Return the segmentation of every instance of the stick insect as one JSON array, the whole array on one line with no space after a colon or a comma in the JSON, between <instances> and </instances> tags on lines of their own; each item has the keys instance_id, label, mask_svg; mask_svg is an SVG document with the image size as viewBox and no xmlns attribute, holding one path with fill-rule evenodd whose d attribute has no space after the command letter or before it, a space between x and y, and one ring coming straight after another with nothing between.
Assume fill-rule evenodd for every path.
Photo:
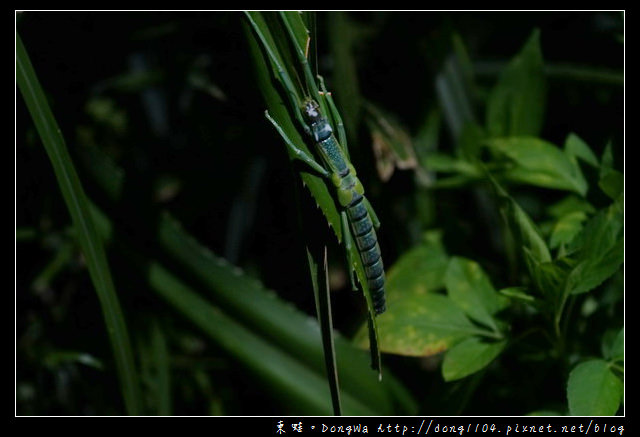
<instances>
[{"instance_id":1,"label":"stick insect","mask_svg":"<svg viewBox=\"0 0 640 437\"><path fill-rule=\"evenodd\" d=\"M247 13L249 20L263 46L273 70L275 79L281 83L289 105L288 112L306 136L308 142L312 142L319 160L315 159L309 149L285 132L285 128L266 110L265 115L281 136L291 157L303 163L314 173L324 178L333 189L338 202L339 226L349 265L349 275L352 286L356 290L354 271L363 287L370 313L369 325L372 342L372 354L377 351L375 316L383 313L386 309L384 288L385 278L380 249L375 230L379 227L380 223L372 207L364 195L364 190L349 159L346 136L339 112L325 87L323 79L318 76L318 85L309 65L306 49L310 40L301 19L293 13L281 13L280 17L299 66L294 71L301 71L307 87L297 86L276 47L274 40L261 16ZM302 97L298 89L304 89Z\"/></svg>"}]
</instances>

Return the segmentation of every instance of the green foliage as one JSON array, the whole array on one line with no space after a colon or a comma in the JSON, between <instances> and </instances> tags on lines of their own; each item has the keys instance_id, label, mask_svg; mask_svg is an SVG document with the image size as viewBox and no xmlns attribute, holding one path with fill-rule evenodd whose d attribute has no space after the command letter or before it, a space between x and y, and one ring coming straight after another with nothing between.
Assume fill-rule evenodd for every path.
<instances>
[{"instance_id":1,"label":"green foliage","mask_svg":"<svg viewBox=\"0 0 640 437\"><path fill-rule=\"evenodd\" d=\"M542 128L546 96L545 89L545 79L543 71L543 61L540 43L540 33L536 30L521 50L511 61L501 74L497 83L489 95L487 103L487 131L491 137L503 137L534 136L538 135Z\"/></svg>"},{"instance_id":2,"label":"green foliage","mask_svg":"<svg viewBox=\"0 0 640 437\"><path fill-rule=\"evenodd\" d=\"M126 407L129 414L136 415L141 413L141 405L139 389L126 323L121 311L119 300L114 288L113 282L101 239L97 235L89 210L89 204L55 119L50 109L20 37L16 33L16 76L19 87L55 172L58 183L76 230L75 234L87 261L87 265L101 305L103 314L113 349Z\"/></svg>"},{"instance_id":3,"label":"green foliage","mask_svg":"<svg viewBox=\"0 0 640 437\"><path fill-rule=\"evenodd\" d=\"M546 354L570 367L568 356L582 353L568 345L580 343L580 337L571 337L567 327L575 317L567 307L575 304L576 296L594 292L610 278L620 272L624 257L623 216L623 178L621 173L611 169L611 145L607 145L601 160L583 139L570 131L562 148L541 138L546 90L539 31L535 31L526 44L503 71L486 99L487 126L479 126L468 116L465 123L454 128L458 132L455 156L433 151L421 161L426 168L447 175L433 185L444 188L487 190L480 181L489 180L494 200L487 205L502 217L501 225L505 244L505 260L519 273L507 280L500 279L507 287L497 292L479 262L457 256L447 256L441 245L428 246L423 242L400 256L389 272L390 311L388 317L380 322L382 352L425 357L443 353L442 374L445 381L458 380L480 371L498 370L502 355L518 354L532 332L544 332L554 347ZM613 415L619 411L623 386L620 376L612 371L612 363L601 359L589 359L576 365L566 375L567 415ZM554 205L548 204L549 221L538 223L509 192L527 186L567 193ZM612 200L597 208L587 198L589 188L598 188ZM580 162L598 171L597 185L589 181ZM623 341L620 333L614 347L620 347ZM514 328L515 318L521 318L518 323L521 334ZM519 359L526 365L527 359L522 354ZM431 261L436 255L440 263Z\"/></svg>"},{"instance_id":4,"label":"green foliage","mask_svg":"<svg viewBox=\"0 0 640 437\"><path fill-rule=\"evenodd\" d=\"M202 415L346 414L351 415L612 415L624 413L624 268L623 31L619 14L560 14L565 21L583 26L561 34L534 14L370 13L322 13L301 18L295 13L252 14L266 39L260 42L244 14L54 14L31 12L18 14L16 140L16 402L18 415ZM330 184L291 157L264 114L265 109L296 144L311 154L290 105L310 89L298 49L306 47L306 28L316 31L308 71L322 73L345 122L352 161L382 224L379 236L387 277L387 312L375 319L384 378L370 371L370 320L361 293L352 293L344 263L340 218ZM328 283L332 289L329 323L335 330L322 333L316 311ZM608 31L586 27L601 22L617 23ZM116 24L120 31L106 41L91 36L109 34Z\"/></svg>"},{"instance_id":5,"label":"green foliage","mask_svg":"<svg viewBox=\"0 0 640 437\"><path fill-rule=\"evenodd\" d=\"M603 416L614 415L618 409L623 396L623 383L615 373L611 371L609 363L600 359L592 359L576 365L569 375L567 386L567 394L570 414L578 416Z\"/></svg>"}]
</instances>

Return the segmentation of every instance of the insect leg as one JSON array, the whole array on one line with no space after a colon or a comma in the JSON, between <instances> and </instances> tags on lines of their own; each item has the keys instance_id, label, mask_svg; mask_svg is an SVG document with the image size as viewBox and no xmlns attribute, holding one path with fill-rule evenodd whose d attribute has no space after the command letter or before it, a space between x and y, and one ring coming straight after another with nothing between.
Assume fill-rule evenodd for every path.
<instances>
[{"instance_id":1,"label":"insect leg","mask_svg":"<svg viewBox=\"0 0 640 437\"><path fill-rule=\"evenodd\" d=\"M357 289L354 276L354 263L352 257L353 238L351 234L351 230L346 211L344 209L341 213L342 232L348 267L348 272L352 288L355 292Z\"/></svg>"},{"instance_id":2,"label":"insect leg","mask_svg":"<svg viewBox=\"0 0 640 437\"><path fill-rule=\"evenodd\" d=\"M319 94L309 63L306 52L300 45L298 39L297 39L291 23L288 17L289 12L280 11L280 15L284 23L286 29L294 46L294 50L303 71L307 84L314 100ZM309 42L309 38L307 35L307 45Z\"/></svg>"},{"instance_id":3,"label":"insect leg","mask_svg":"<svg viewBox=\"0 0 640 437\"><path fill-rule=\"evenodd\" d=\"M376 230L380 228L380 222L373 208L367 198L365 196L364 201L364 203L367 210L371 218L373 224L376 229Z\"/></svg>"},{"instance_id":4,"label":"insect leg","mask_svg":"<svg viewBox=\"0 0 640 437\"><path fill-rule=\"evenodd\" d=\"M336 127L338 136L338 141L346 155L349 160L349 153L347 143L347 139L343 121L330 93L327 90L322 76L318 75L318 79L324 100L327 102L328 107L330 116L334 123Z\"/></svg>"},{"instance_id":5,"label":"insect leg","mask_svg":"<svg viewBox=\"0 0 640 437\"><path fill-rule=\"evenodd\" d=\"M268 111L265 111L265 116L274 126L283 139L287 147L294 157L305 163L320 174L325 177L329 177L330 173L323 167L319 164L317 162L314 158L304 151L298 148L288 136L284 132L278 123L269 115Z\"/></svg>"}]
</instances>

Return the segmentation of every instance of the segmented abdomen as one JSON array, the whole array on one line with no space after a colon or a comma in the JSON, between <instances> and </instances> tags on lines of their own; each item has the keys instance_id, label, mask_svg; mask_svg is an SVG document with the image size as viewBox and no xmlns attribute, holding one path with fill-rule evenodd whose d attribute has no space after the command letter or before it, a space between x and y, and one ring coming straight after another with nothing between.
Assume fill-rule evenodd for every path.
<instances>
[{"instance_id":1,"label":"segmented abdomen","mask_svg":"<svg viewBox=\"0 0 640 437\"><path fill-rule=\"evenodd\" d=\"M384 285L385 277L380 248L377 239L372 220L365 204L362 187L356 176L355 171L349 163L328 122L320 113L318 104L310 99L304 106L304 113L309 121L309 132L315 140L318 150L331 173L332 180L337 190L339 202L346 210L355 242L364 268L375 314L382 314L386 309Z\"/></svg>"},{"instance_id":2,"label":"segmented abdomen","mask_svg":"<svg viewBox=\"0 0 640 437\"><path fill-rule=\"evenodd\" d=\"M364 202L364 196L354 192L354 197L350 205L346 207L347 214L351 225L352 231L365 271L369 288L373 302L374 309L376 314L382 314L386 309L384 285L385 281L384 269L379 245L373 224Z\"/></svg>"}]
</instances>

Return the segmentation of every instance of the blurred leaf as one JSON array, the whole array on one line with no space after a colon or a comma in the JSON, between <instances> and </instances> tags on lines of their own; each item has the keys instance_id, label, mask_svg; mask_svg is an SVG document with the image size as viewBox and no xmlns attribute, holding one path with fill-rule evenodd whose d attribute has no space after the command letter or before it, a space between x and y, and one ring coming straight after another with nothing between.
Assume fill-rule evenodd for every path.
<instances>
[{"instance_id":1,"label":"blurred leaf","mask_svg":"<svg viewBox=\"0 0 640 437\"><path fill-rule=\"evenodd\" d=\"M555 308L559 308L565 295L566 281L572 264L570 260L563 258L553 261L540 261L529 249L525 247L524 252L525 261L531 278L535 287L542 296Z\"/></svg>"},{"instance_id":2,"label":"blurred leaf","mask_svg":"<svg viewBox=\"0 0 640 437\"><path fill-rule=\"evenodd\" d=\"M603 192L613 199L622 193L624 189L624 175L616 170L611 170L603 173L598 183L599 186Z\"/></svg>"},{"instance_id":3,"label":"blurred leaf","mask_svg":"<svg viewBox=\"0 0 640 437\"><path fill-rule=\"evenodd\" d=\"M47 354L44 358L44 365L50 367L55 368L63 364L72 362L82 364L102 371L104 368L102 361L91 355L85 352L71 351L54 351Z\"/></svg>"},{"instance_id":4,"label":"blurred leaf","mask_svg":"<svg viewBox=\"0 0 640 437\"><path fill-rule=\"evenodd\" d=\"M428 171L444 173L455 173L451 176L441 176L431 185L435 188L455 188L468 185L479 180L483 175L482 169L475 162L469 161L463 158L456 158L444 153L428 153L423 159L423 164Z\"/></svg>"},{"instance_id":5,"label":"blurred leaf","mask_svg":"<svg viewBox=\"0 0 640 437\"><path fill-rule=\"evenodd\" d=\"M528 302L534 302L536 298L527 293L527 289L523 287L509 287L501 289L497 292L509 298L516 299Z\"/></svg>"},{"instance_id":6,"label":"blurred leaf","mask_svg":"<svg viewBox=\"0 0 640 437\"><path fill-rule=\"evenodd\" d=\"M539 135L542 128L546 96L546 89L542 53L540 47L540 33L536 29L519 53L512 59L508 66L501 74L497 83L491 92L487 106L487 130L492 137Z\"/></svg>"},{"instance_id":7,"label":"blurred leaf","mask_svg":"<svg viewBox=\"0 0 640 437\"><path fill-rule=\"evenodd\" d=\"M622 328L616 332L610 331L612 335L608 338L605 336L603 339L603 356L608 360L616 361L620 361L624 360L624 328Z\"/></svg>"},{"instance_id":8,"label":"blurred leaf","mask_svg":"<svg viewBox=\"0 0 640 437\"><path fill-rule=\"evenodd\" d=\"M53 167L59 186L73 222L77 240L83 252L92 281L99 299L113 351L123 396L128 414L137 416L141 411L141 402L138 379L126 324L115 289L101 238L97 233L90 212L90 206L66 146L64 139L31 64L29 57L19 35L16 32L16 78L21 92Z\"/></svg>"},{"instance_id":9,"label":"blurred leaf","mask_svg":"<svg viewBox=\"0 0 640 437\"><path fill-rule=\"evenodd\" d=\"M620 266L624 260L623 199L619 199L607 208L602 210L586 223L581 233L572 241L567 250L577 262L576 266L572 269L567 286L571 293L576 294L586 292L595 287L614 273Z\"/></svg>"},{"instance_id":10,"label":"blurred leaf","mask_svg":"<svg viewBox=\"0 0 640 437\"><path fill-rule=\"evenodd\" d=\"M570 373L567 385L567 395L570 415L579 416L610 416L615 414L619 408L623 393L623 385L619 378L610 370L607 361L595 359L578 364Z\"/></svg>"},{"instance_id":11,"label":"blurred leaf","mask_svg":"<svg viewBox=\"0 0 640 437\"><path fill-rule=\"evenodd\" d=\"M417 157L419 167L417 173L418 182L422 186L430 186L433 182L435 176L429 168L428 159L429 154L435 152L439 146L440 131L442 122L441 119L441 113L437 108L433 108L427 113L425 118L419 126L418 130L413 137L414 150Z\"/></svg>"},{"instance_id":12,"label":"blurred leaf","mask_svg":"<svg viewBox=\"0 0 640 437\"><path fill-rule=\"evenodd\" d=\"M180 224L166 212L159 216L157 240L161 248L181 269L185 269L191 280L203 284L205 290L234 321L248 329L257 332L271 344L282 350L319 374L324 374L325 370L320 333L316 320L297 310L287 302L279 299L259 282L225 260L213 254L182 228ZM388 390L393 390L395 402L402 413L415 410L414 402L390 372L382 384L361 370L367 366L367 355L338 333L334 333L338 368L343 392L357 393L365 399L372 410L389 413L393 412ZM113 235L112 225L109 219L97 209L92 208L93 218L104 239L111 239ZM101 182L118 177L125 184L123 169L98 163L98 167L108 169L96 175ZM100 160L108 159L105 155L97 154L93 158ZM133 251L125 248L125 253L131 255Z\"/></svg>"},{"instance_id":13,"label":"blurred leaf","mask_svg":"<svg viewBox=\"0 0 640 437\"><path fill-rule=\"evenodd\" d=\"M503 216L513 232L522 248L527 250L530 255L536 260L540 262L547 262L551 261L551 256L549 250L539 232L536 225L526 213L508 194L494 178L489 177L495 187Z\"/></svg>"},{"instance_id":14,"label":"blurred leaf","mask_svg":"<svg viewBox=\"0 0 640 437\"><path fill-rule=\"evenodd\" d=\"M268 290L259 282L225 260L213 254L182 229L180 225L168 215L163 215L159 229L159 237L163 248L196 279L202 282L211 295L229 315L242 324L284 350L286 354L295 358L319 374L325 374L324 357L320 333L316 319L312 318L296 309L287 302L277 298L272 291ZM369 407L378 411L392 411L385 383L380 384L367 372L362 371L367 365L367 355L354 347L347 339L335 333L334 341L341 387L344 392L357 393L359 397L366 398ZM388 375L384 380L393 385L393 375Z\"/></svg>"},{"instance_id":15,"label":"blurred leaf","mask_svg":"<svg viewBox=\"0 0 640 437\"><path fill-rule=\"evenodd\" d=\"M333 412L328 388L323 374L315 372L279 348L250 331L212 305L157 263L151 263L149 267L149 281L154 290L244 365L261 378L262 382L278 390L278 393L289 401L293 411L303 414L308 413L327 415ZM363 403L347 393L343 393L342 399L345 413L352 415L368 415L375 413L367 403Z\"/></svg>"},{"instance_id":16,"label":"blurred leaf","mask_svg":"<svg viewBox=\"0 0 640 437\"><path fill-rule=\"evenodd\" d=\"M601 164L598 184L602 191L612 199L618 198L623 192L624 188L624 175L613 168L613 158L612 147L610 143L608 143L603 153Z\"/></svg>"},{"instance_id":17,"label":"blurred leaf","mask_svg":"<svg viewBox=\"0 0 640 437\"><path fill-rule=\"evenodd\" d=\"M332 77L332 85L335 91L335 99L339 106L344 121L349 143L355 143L357 138L358 125L360 118L362 99L358 77L357 64L354 55L354 45L358 43L360 36L358 29L358 23L350 19L349 15L341 10L326 14L328 33L328 38L333 62Z\"/></svg>"},{"instance_id":18,"label":"blurred leaf","mask_svg":"<svg viewBox=\"0 0 640 437\"><path fill-rule=\"evenodd\" d=\"M576 212L582 212L588 214L595 213L595 208L588 201L581 197L571 194L569 194L561 199L561 200L548 206L547 210L550 215L558 219L566 215Z\"/></svg>"},{"instance_id":19,"label":"blurred leaf","mask_svg":"<svg viewBox=\"0 0 640 437\"><path fill-rule=\"evenodd\" d=\"M366 110L366 121L372 137L372 143L378 174L382 181L388 181L391 177L396 167L401 170L417 168L417 161L411 138L405 128L401 126L397 120L389 114L378 108L373 103L368 102L363 106Z\"/></svg>"},{"instance_id":20,"label":"blurred leaf","mask_svg":"<svg viewBox=\"0 0 640 437\"><path fill-rule=\"evenodd\" d=\"M293 411L302 414L333 414L330 394L326 382L322 348L317 321L300 312L287 303L280 300L257 281L199 245L192 237L185 233L173 219L163 213L158 230L161 247L190 271L190 282L194 280L221 304L219 308L178 277L155 260L144 259L150 287L172 307L197 326L266 386L276 390L277 396L284 398ZM380 383L361 370L366 364L366 355L336 334L335 346L338 353L338 366L342 384L341 400L345 414L356 415L390 414L394 407L387 395L388 386ZM389 375L386 380L402 398L398 398L400 408L409 407L412 401ZM113 234L112 223L95 207L93 216L100 217L100 232L105 236ZM139 254L118 237L124 252L137 261Z\"/></svg>"},{"instance_id":21,"label":"blurred leaf","mask_svg":"<svg viewBox=\"0 0 640 437\"><path fill-rule=\"evenodd\" d=\"M476 262L454 256L450 261L446 272L445 281L448 295L470 318L491 328L494 332L498 332L498 327L493 316L508 305L508 300L496 292L486 274Z\"/></svg>"},{"instance_id":22,"label":"blurred leaf","mask_svg":"<svg viewBox=\"0 0 640 437\"><path fill-rule=\"evenodd\" d=\"M514 164L505 171L505 176L515 182L530 184L543 187L573 191L584 196L587 191L588 186L576 161L567 154L552 144L534 137L511 137L507 138L488 139L485 143L493 152L506 157Z\"/></svg>"},{"instance_id":23,"label":"blurred leaf","mask_svg":"<svg viewBox=\"0 0 640 437\"><path fill-rule=\"evenodd\" d=\"M140 365L140 371L141 377L146 388L146 397L148 406L150 410L149 414L161 416L167 416L172 414L171 368L170 361L170 354L168 348L166 336L159 322L153 318L146 332L138 335L137 348Z\"/></svg>"},{"instance_id":24,"label":"blurred leaf","mask_svg":"<svg viewBox=\"0 0 640 437\"><path fill-rule=\"evenodd\" d=\"M536 225L526 213L508 194L493 177L490 177L499 199L501 212L516 240L530 276L536 288L540 293L554 308L558 308L565 294L565 281L572 264L571 260L564 259L552 260L550 252Z\"/></svg>"},{"instance_id":25,"label":"blurred leaf","mask_svg":"<svg viewBox=\"0 0 640 437\"><path fill-rule=\"evenodd\" d=\"M486 133L482 126L476 123L468 123L463 126L458 143L458 148L456 151L457 155L472 162L479 159L482 147L483 141L486 137Z\"/></svg>"},{"instance_id":26,"label":"blurred leaf","mask_svg":"<svg viewBox=\"0 0 640 437\"><path fill-rule=\"evenodd\" d=\"M598 167L599 165L597 158L587 143L574 133L570 133L565 140L564 149L568 154L578 157L590 165L594 167Z\"/></svg>"},{"instance_id":27,"label":"blurred leaf","mask_svg":"<svg viewBox=\"0 0 640 437\"><path fill-rule=\"evenodd\" d=\"M446 58L442 67L435 78L435 89L442 112L453 137L457 141L466 124L476 122L472 107L473 81L473 68L461 38L457 34L452 37L452 53Z\"/></svg>"},{"instance_id":28,"label":"blurred leaf","mask_svg":"<svg viewBox=\"0 0 640 437\"><path fill-rule=\"evenodd\" d=\"M580 211L575 211L566 214L557 220L552 229L549 243L549 247L553 249L557 248L570 242L582 229L582 224L587 218L586 212Z\"/></svg>"},{"instance_id":29,"label":"blurred leaf","mask_svg":"<svg viewBox=\"0 0 640 437\"><path fill-rule=\"evenodd\" d=\"M506 345L507 341L501 341L493 343L488 343L475 336L466 339L455 345L448 350L445 355L442 366L442 374L445 381L452 381L463 378L484 368L490 364L502 351Z\"/></svg>"}]
</instances>

